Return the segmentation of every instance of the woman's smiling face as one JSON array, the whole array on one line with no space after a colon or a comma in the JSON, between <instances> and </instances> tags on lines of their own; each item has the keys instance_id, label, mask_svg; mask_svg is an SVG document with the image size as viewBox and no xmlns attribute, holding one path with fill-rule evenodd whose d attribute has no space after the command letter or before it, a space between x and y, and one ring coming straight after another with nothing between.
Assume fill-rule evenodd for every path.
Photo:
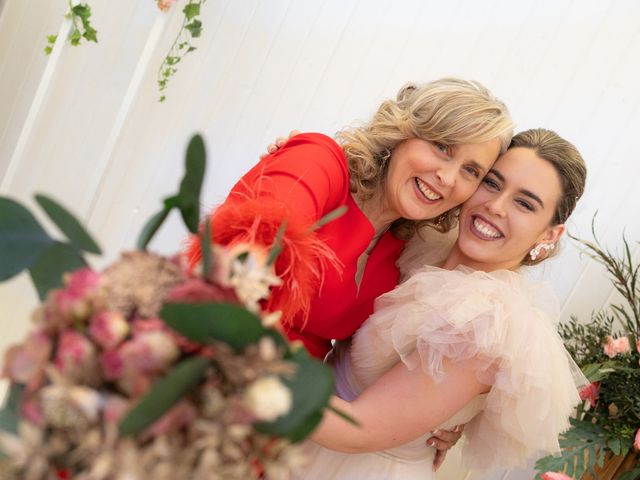
<instances>
[{"instance_id":1,"label":"woman's smiling face","mask_svg":"<svg viewBox=\"0 0 640 480\"><path fill-rule=\"evenodd\" d=\"M432 219L459 205L470 197L477 188L483 176L487 173L499 154L501 141L497 138L483 143L463 144L452 147L416 138L402 141L392 152L384 186L384 195L387 206L397 217L413 220Z\"/></svg>"},{"instance_id":2,"label":"woman's smiling face","mask_svg":"<svg viewBox=\"0 0 640 480\"><path fill-rule=\"evenodd\" d=\"M518 147L510 149L498 159L484 179L476 192L462 207L460 215L460 234L453 253L458 257L455 263L461 263L477 269L492 270L503 268L512 269L518 267L532 248L539 243L555 243L565 229L563 225L551 225L555 210L562 193L559 176L552 164L542 159L531 148Z\"/></svg>"}]
</instances>

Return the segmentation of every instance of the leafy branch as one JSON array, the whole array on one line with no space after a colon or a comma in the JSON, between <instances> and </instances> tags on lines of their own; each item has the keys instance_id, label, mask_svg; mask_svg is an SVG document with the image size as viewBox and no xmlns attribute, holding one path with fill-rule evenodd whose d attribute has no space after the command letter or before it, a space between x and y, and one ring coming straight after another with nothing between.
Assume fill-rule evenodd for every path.
<instances>
[{"instance_id":1,"label":"leafy branch","mask_svg":"<svg viewBox=\"0 0 640 480\"><path fill-rule=\"evenodd\" d=\"M167 97L162 93L167 87L169 80L177 71L176 65L188 54L197 49L192 42L192 40L201 36L202 30L202 23L198 18L201 12L201 5L207 0L190 0L183 9L184 17L182 25L175 39L158 71L158 76L157 81L161 95L158 101L163 102Z\"/></svg>"},{"instance_id":2,"label":"leafy branch","mask_svg":"<svg viewBox=\"0 0 640 480\"><path fill-rule=\"evenodd\" d=\"M78 46L83 38L87 41L92 41L97 43L97 30L94 29L91 23L91 7L87 4L81 4L73 5L72 0L68 0L69 11L65 16L72 21L72 29L69 35L69 40L72 46ZM44 50L47 55L51 53L54 45L57 39L57 35L47 35L47 44Z\"/></svg>"}]
</instances>

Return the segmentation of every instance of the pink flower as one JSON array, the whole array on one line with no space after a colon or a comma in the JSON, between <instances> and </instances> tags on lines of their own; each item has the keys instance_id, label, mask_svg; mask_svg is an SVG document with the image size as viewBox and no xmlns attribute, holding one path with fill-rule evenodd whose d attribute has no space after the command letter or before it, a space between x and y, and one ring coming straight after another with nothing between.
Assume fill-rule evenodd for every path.
<instances>
[{"instance_id":1,"label":"pink flower","mask_svg":"<svg viewBox=\"0 0 640 480\"><path fill-rule=\"evenodd\" d=\"M547 472L542 475L542 480L573 480L572 478L563 473L553 472Z\"/></svg>"},{"instance_id":2,"label":"pink flower","mask_svg":"<svg viewBox=\"0 0 640 480\"><path fill-rule=\"evenodd\" d=\"M636 433L634 442L633 446L636 450L640 450L640 429L638 429L638 430Z\"/></svg>"},{"instance_id":3,"label":"pink flower","mask_svg":"<svg viewBox=\"0 0 640 480\"><path fill-rule=\"evenodd\" d=\"M637 349L638 353L640 353L640 337L637 343Z\"/></svg>"},{"instance_id":4,"label":"pink flower","mask_svg":"<svg viewBox=\"0 0 640 480\"><path fill-rule=\"evenodd\" d=\"M215 302L225 301L234 303L238 303L238 298L233 289L207 283L200 278L191 278L177 285L170 290L167 296L167 301L175 303L181 302L190 303Z\"/></svg>"},{"instance_id":5,"label":"pink flower","mask_svg":"<svg viewBox=\"0 0 640 480\"><path fill-rule=\"evenodd\" d=\"M42 407L38 399L33 397L27 399L22 402L20 408L22 416L27 420L36 425L42 427L46 424L46 422L43 411L42 412Z\"/></svg>"},{"instance_id":6,"label":"pink flower","mask_svg":"<svg viewBox=\"0 0 640 480\"><path fill-rule=\"evenodd\" d=\"M121 377L124 371L124 364L122 356L118 350L111 350L101 353L100 362L104 377L108 380L115 380Z\"/></svg>"},{"instance_id":7,"label":"pink flower","mask_svg":"<svg viewBox=\"0 0 640 480\"><path fill-rule=\"evenodd\" d=\"M617 354L615 350L613 337L609 336L605 336L605 344L603 348L605 354L610 358L614 358Z\"/></svg>"},{"instance_id":8,"label":"pink flower","mask_svg":"<svg viewBox=\"0 0 640 480\"><path fill-rule=\"evenodd\" d=\"M100 346L106 350L112 349L116 347L122 342L129 332L129 326L125 318L121 313L105 311L98 314L93 317L90 324L89 331L91 336Z\"/></svg>"},{"instance_id":9,"label":"pink flower","mask_svg":"<svg viewBox=\"0 0 640 480\"><path fill-rule=\"evenodd\" d=\"M44 367L48 361L51 355L53 346L51 338L47 334L42 331L35 331L30 333L25 341L22 345L13 346L5 352L3 375L17 383L25 384L29 390L35 390L41 385L44 379Z\"/></svg>"},{"instance_id":10,"label":"pink flower","mask_svg":"<svg viewBox=\"0 0 640 480\"><path fill-rule=\"evenodd\" d=\"M91 315L92 305L92 297L97 292L100 285L101 277L99 273L95 272L88 268L84 268L65 275L65 287L52 293L53 302L60 316L69 321L78 320L85 320Z\"/></svg>"},{"instance_id":11,"label":"pink flower","mask_svg":"<svg viewBox=\"0 0 640 480\"><path fill-rule=\"evenodd\" d=\"M58 348L55 360L56 367L65 375L75 379L83 378L95 368L96 356L95 348L88 338L74 330L65 330L60 334Z\"/></svg>"},{"instance_id":12,"label":"pink flower","mask_svg":"<svg viewBox=\"0 0 640 480\"><path fill-rule=\"evenodd\" d=\"M610 336L605 337L604 353L611 358L613 358L619 354L627 354L630 350L630 346L628 337L624 336L617 339L614 339Z\"/></svg>"},{"instance_id":13,"label":"pink flower","mask_svg":"<svg viewBox=\"0 0 640 480\"><path fill-rule=\"evenodd\" d=\"M168 11L173 5L177 0L157 0L157 4L159 9L162 11Z\"/></svg>"},{"instance_id":14,"label":"pink flower","mask_svg":"<svg viewBox=\"0 0 640 480\"><path fill-rule=\"evenodd\" d=\"M579 393L581 400L585 400L589 402L591 406L595 406L599 397L599 383L595 382L597 383L592 383L582 388Z\"/></svg>"}]
</instances>

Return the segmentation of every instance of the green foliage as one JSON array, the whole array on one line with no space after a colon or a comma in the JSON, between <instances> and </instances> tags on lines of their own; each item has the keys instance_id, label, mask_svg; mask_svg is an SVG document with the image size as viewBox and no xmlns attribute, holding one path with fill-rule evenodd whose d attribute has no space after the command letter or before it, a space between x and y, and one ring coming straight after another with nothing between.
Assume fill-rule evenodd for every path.
<instances>
[{"instance_id":1,"label":"green foliage","mask_svg":"<svg viewBox=\"0 0 640 480\"><path fill-rule=\"evenodd\" d=\"M6 197L0 197L0 282L9 279L33 265L36 261L54 242L47 234L29 210L17 202Z\"/></svg>"},{"instance_id":2,"label":"green foliage","mask_svg":"<svg viewBox=\"0 0 640 480\"><path fill-rule=\"evenodd\" d=\"M141 432L150 426L181 399L187 392L201 381L209 364L209 360L202 357L192 357L183 361L163 378L156 382L149 393L131 410L119 424L120 433L124 436L133 435Z\"/></svg>"},{"instance_id":3,"label":"green foliage","mask_svg":"<svg viewBox=\"0 0 640 480\"><path fill-rule=\"evenodd\" d=\"M54 242L37 260L34 264L29 267L29 271L31 279L37 291L40 300L44 300L49 291L63 286L63 274L87 266L86 262L76 249L71 245L59 242Z\"/></svg>"},{"instance_id":4,"label":"green foliage","mask_svg":"<svg viewBox=\"0 0 640 480\"><path fill-rule=\"evenodd\" d=\"M537 461L536 468L539 472L563 472L573 478L580 478L587 471L594 473L594 465L603 466L607 442L604 430L598 425L586 421L571 419L572 428L560 436L560 443L561 451L559 456L547 456ZM539 473L536 478L540 480L541 474Z\"/></svg>"},{"instance_id":5,"label":"green foliage","mask_svg":"<svg viewBox=\"0 0 640 480\"><path fill-rule=\"evenodd\" d=\"M197 49L192 43L193 39L200 37L203 30L202 22L198 18L201 13L201 5L207 0L189 0L183 9L184 18L180 29L163 62L159 68L157 78L157 83L161 94L159 100L161 102L165 101L166 97L163 93L166 89L171 78L178 70L172 66L178 63L188 54Z\"/></svg>"},{"instance_id":6,"label":"green foliage","mask_svg":"<svg viewBox=\"0 0 640 480\"><path fill-rule=\"evenodd\" d=\"M282 379L284 384L291 389L293 399L293 403L289 413L271 422L258 423L255 428L262 433L285 437L294 442L299 442L309 435L322 419L322 412L334 390L333 376L330 369L317 360L310 358L306 352L301 350L291 355L288 359L296 365L296 371L293 377Z\"/></svg>"},{"instance_id":7,"label":"green foliage","mask_svg":"<svg viewBox=\"0 0 640 480\"><path fill-rule=\"evenodd\" d=\"M25 387L19 384L14 383L11 384L6 402L2 410L0 410L0 430L15 434L18 434L19 406L19 402Z\"/></svg>"},{"instance_id":8,"label":"green foliage","mask_svg":"<svg viewBox=\"0 0 640 480\"><path fill-rule=\"evenodd\" d=\"M102 253L99 247L80 223L77 219L58 203L52 199L42 194L36 194L35 198L40 206L54 223L59 228L69 241L76 249L85 251L89 253L100 254Z\"/></svg>"},{"instance_id":9,"label":"green foliage","mask_svg":"<svg viewBox=\"0 0 640 480\"><path fill-rule=\"evenodd\" d=\"M137 249L145 250L148 244L166 219L172 208L179 208L186 227L193 233L197 232L200 213L200 195L206 167L206 152L203 139L200 135L194 135L190 141L187 150L185 164L185 173L180 185L178 194L165 198L163 202L163 208L155 214L147 222L138 238Z\"/></svg>"},{"instance_id":10,"label":"green foliage","mask_svg":"<svg viewBox=\"0 0 640 480\"><path fill-rule=\"evenodd\" d=\"M587 325L579 322L578 318L572 315L569 323L559 323L558 330L560 335L564 342L566 348L578 365L585 365L593 363L599 363L602 358L603 346L605 337L612 334L612 326L615 318L603 311L593 313L591 320Z\"/></svg>"},{"instance_id":11,"label":"green foliage","mask_svg":"<svg viewBox=\"0 0 640 480\"><path fill-rule=\"evenodd\" d=\"M169 303L164 305L159 316L170 326L188 339L204 344L218 341L228 344L238 353L244 350L249 344L256 343L267 331L258 317L241 306L230 303Z\"/></svg>"}]
</instances>

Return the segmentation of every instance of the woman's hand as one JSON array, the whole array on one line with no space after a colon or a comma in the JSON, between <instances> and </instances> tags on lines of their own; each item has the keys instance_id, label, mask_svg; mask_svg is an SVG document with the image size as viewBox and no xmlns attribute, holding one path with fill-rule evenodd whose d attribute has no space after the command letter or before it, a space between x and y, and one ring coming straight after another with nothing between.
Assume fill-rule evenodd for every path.
<instances>
[{"instance_id":1,"label":"woman's hand","mask_svg":"<svg viewBox=\"0 0 640 480\"><path fill-rule=\"evenodd\" d=\"M292 130L287 137L277 137L274 143L269 144L267 147L267 153L262 154L260 158L262 158L277 151L280 148L290 139L295 136L301 133L299 130Z\"/></svg>"},{"instance_id":2,"label":"woman's hand","mask_svg":"<svg viewBox=\"0 0 640 480\"><path fill-rule=\"evenodd\" d=\"M428 445L437 449L433 464L433 471L437 471L443 463L445 459L448 450L454 446L460 438L464 429L464 425L458 425L452 430L442 430L438 429L433 431L431 437L426 442Z\"/></svg>"}]
</instances>

